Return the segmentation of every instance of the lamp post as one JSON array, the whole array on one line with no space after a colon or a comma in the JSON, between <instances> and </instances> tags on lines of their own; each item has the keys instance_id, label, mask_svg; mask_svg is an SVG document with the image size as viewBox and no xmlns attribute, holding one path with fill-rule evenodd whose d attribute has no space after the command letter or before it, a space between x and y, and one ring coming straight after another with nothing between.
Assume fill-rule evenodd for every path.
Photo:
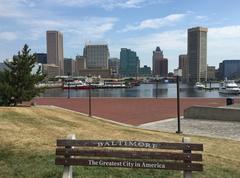
<instances>
[{"instance_id":1,"label":"lamp post","mask_svg":"<svg viewBox=\"0 0 240 178\"><path fill-rule=\"evenodd\" d=\"M156 77L156 100L158 97L158 79L159 79L157 75Z\"/></svg>"},{"instance_id":2,"label":"lamp post","mask_svg":"<svg viewBox=\"0 0 240 178\"><path fill-rule=\"evenodd\" d=\"M67 78L68 84L68 99L70 99L70 82L69 81L70 77L70 73L68 71L67 76L68 74L68 80Z\"/></svg>"},{"instance_id":3,"label":"lamp post","mask_svg":"<svg viewBox=\"0 0 240 178\"><path fill-rule=\"evenodd\" d=\"M86 80L87 84L88 82L89 88L89 95L88 93L89 99L89 117L93 116L92 115L92 111L91 102L91 89L92 77L89 75Z\"/></svg>"},{"instance_id":4,"label":"lamp post","mask_svg":"<svg viewBox=\"0 0 240 178\"><path fill-rule=\"evenodd\" d=\"M183 132L181 132L180 113L180 98L179 83L179 77L183 76L182 75L182 70L180 69L175 69L174 72L174 76L176 76L177 84L177 121L178 127L176 133L177 133L179 134Z\"/></svg>"}]
</instances>

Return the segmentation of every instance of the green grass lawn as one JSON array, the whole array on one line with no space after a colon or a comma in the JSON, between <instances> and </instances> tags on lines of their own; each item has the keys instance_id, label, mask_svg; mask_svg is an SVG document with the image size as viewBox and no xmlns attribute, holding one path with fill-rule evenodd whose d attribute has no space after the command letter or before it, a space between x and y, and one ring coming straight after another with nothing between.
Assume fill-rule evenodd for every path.
<instances>
[{"instance_id":1,"label":"green grass lawn","mask_svg":"<svg viewBox=\"0 0 240 178\"><path fill-rule=\"evenodd\" d=\"M180 136L175 134L144 130L120 125L83 116L77 113L55 108L34 107L24 108L1 108L0 109L0 178L12 178L16 177L27 178L44 178L61 177L63 172L63 167L54 165L56 138L64 138L71 133L75 133L77 138L82 139L113 139L130 140L155 141L180 142L183 135ZM194 172L192 177L207 178L240 178L240 142L223 139L216 139L204 137L191 136L192 142L200 143L204 143L204 172ZM74 167L74 177L93 178L122 178L130 177L135 178L150 178L165 177L163 178L182 177L181 171L167 171L140 169L84 167Z\"/></svg>"}]
</instances>

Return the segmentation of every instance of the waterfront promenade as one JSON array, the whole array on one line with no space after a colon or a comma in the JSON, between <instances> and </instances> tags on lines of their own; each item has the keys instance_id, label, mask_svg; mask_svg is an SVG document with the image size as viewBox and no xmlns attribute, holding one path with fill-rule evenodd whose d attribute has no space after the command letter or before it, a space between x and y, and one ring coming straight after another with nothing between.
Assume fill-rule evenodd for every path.
<instances>
[{"instance_id":1,"label":"waterfront promenade","mask_svg":"<svg viewBox=\"0 0 240 178\"><path fill-rule=\"evenodd\" d=\"M157 98L159 99L151 98L92 98L92 115L100 117L125 124L138 125L151 122L158 121L170 118L176 118L177 113L176 108L176 99L172 98ZM56 97L58 98L35 98L33 101L38 105L52 105L79 112L83 113L88 114L88 98L71 98L71 99ZM209 106L224 106L226 102L225 103L225 98L181 98L181 115L183 114L183 110L189 107L194 105Z\"/></svg>"},{"instance_id":2,"label":"waterfront promenade","mask_svg":"<svg viewBox=\"0 0 240 178\"><path fill-rule=\"evenodd\" d=\"M182 118L181 121L181 131L185 134L204 136L216 138L222 138L235 140L240 141L240 131L239 133L240 127L240 122L234 121L226 121L210 120L192 119L188 119ZM140 128L165 132L175 133L177 128L177 124L176 119L165 119L167 120L158 121L144 124L137 126Z\"/></svg>"}]
</instances>

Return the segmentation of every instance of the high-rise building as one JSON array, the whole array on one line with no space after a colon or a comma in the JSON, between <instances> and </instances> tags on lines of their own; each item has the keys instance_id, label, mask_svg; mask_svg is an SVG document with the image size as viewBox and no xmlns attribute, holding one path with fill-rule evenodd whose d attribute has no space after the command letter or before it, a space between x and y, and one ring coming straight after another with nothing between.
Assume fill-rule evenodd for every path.
<instances>
[{"instance_id":1,"label":"high-rise building","mask_svg":"<svg viewBox=\"0 0 240 178\"><path fill-rule=\"evenodd\" d=\"M72 76L75 75L75 60L74 60L70 58L64 58L64 74L65 76L70 75Z\"/></svg>"},{"instance_id":2,"label":"high-rise building","mask_svg":"<svg viewBox=\"0 0 240 178\"><path fill-rule=\"evenodd\" d=\"M221 62L220 64L219 62L219 67L217 72L217 76L216 76L218 80L223 80L224 78L224 73L223 69L224 71L223 62Z\"/></svg>"},{"instance_id":3,"label":"high-rise building","mask_svg":"<svg viewBox=\"0 0 240 178\"><path fill-rule=\"evenodd\" d=\"M238 59L234 60L224 60L221 64L220 62L219 69L219 79L224 80L225 78L230 79L235 79L240 78L240 60L236 60Z\"/></svg>"},{"instance_id":4,"label":"high-rise building","mask_svg":"<svg viewBox=\"0 0 240 178\"><path fill-rule=\"evenodd\" d=\"M155 51L153 51L152 66L153 73L154 77L156 75L160 75L160 69L159 62L162 58L163 60L163 51L159 48L161 47L157 47Z\"/></svg>"},{"instance_id":5,"label":"high-rise building","mask_svg":"<svg viewBox=\"0 0 240 178\"><path fill-rule=\"evenodd\" d=\"M152 65L153 69L153 74L154 76L167 77L168 73L168 59L163 57L163 51L159 48L161 47L157 47L155 51L153 51Z\"/></svg>"},{"instance_id":6,"label":"high-rise building","mask_svg":"<svg viewBox=\"0 0 240 178\"><path fill-rule=\"evenodd\" d=\"M189 70L188 56L186 54L180 55L179 56L179 67L177 68L182 69L182 81L184 82L188 82Z\"/></svg>"},{"instance_id":7,"label":"high-rise building","mask_svg":"<svg viewBox=\"0 0 240 178\"><path fill-rule=\"evenodd\" d=\"M150 67L146 65L143 66L145 67L141 67L139 73L140 76L151 76L151 67Z\"/></svg>"},{"instance_id":8,"label":"high-rise building","mask_svg":"<svg viewBox=\"0 0 240 178\"><path fill-rule=\"evenodd\" d=\"M45 32L47 33L47 63L50 64L54 64L60 68L59 74L62 75L64 74L64 63L63 46L63 36L61 32L57 31L49 31Z\"/></svg>"},{"instance_id":9,"label":"high-rise building","mask_svg":"<svg viewBox=\"0 0 240 178\"><path fill-rule=\"evenodd\" d=\"M108 69L108 64L109 52L108 45L106 44L86 44L84 48L83 56L86 58L86 65L88 69Z\"/></svg>"},{"instance_id":10,"label":"high-rise building","mask_svg":"<svg viewBox=\"0 0 240 178\"><path fill-rule=\"evenodd\" d=\"M47 54L45 53L34 53L35 58L36 56L37 63L46 64L47 64Z\"/></svg>"},{"instance_id":11,"label":"high-rise building","mask_svg":"<svg viewBox=\"0 0 240 178\"><path fill-rule=\"evenodd\" d=\"M136 77L138 74L140 66L140 61L135 51L133 51L130 49L125 48L121 48L120 55L120 72L121 76L126 77L124 76Z\"/></svg>"},{"instance_id":12,"label":"high-rise building","mask_svg":"<svg viewBox=\"0 0 240 178\"><path fill-rule=\"evenodd\" d=\"M111 75L114 77L118 77L119 75L120 61L120 59L116 58L110 58L108 64L109 68L111 71Z\"/></svg>"},{"instance_id":13,"label":"high-rise building","mask_svg":"<svg viewBox=\"0 0 240 178\"><path fill-rule=\"evenodd\" d=\"M42 70L44 74L46 74L48 78L53 78L57 76L59 76L60 67L54 64L43 64L42 66Z\"/></svg>"},{"instance_id":14,"label":"high-rise building","mask_svg":"<svg viewBox=\"0 0 240 178\"><path fill-rule=\"evenodd\" d=\"M80 75L80 71L87 69L86 68L86 58L83 56L78 55L77 57L76 55L75 66L75 73L78 77Z\"/></svg>"},{"instance_id":15,"label":"high-rise building","mask_svg":"<svg viewBox=\"0 0 240 178\"><path fill-rule=\"evenodd\" d=\"M166 58L164 58L159 61L160 71L160 75L158 76L163 77L167 77L168 75L168 59Z\"/></svg>"},{"instance_id":16,"label":"high-rise building","mask_svg":"<svg viewBox=\"0 0 240 178\"><path fill-rule=\"evenodd\" d=\"M188 29L188 50L189 70L189 81L193 83L207 80L207 35L208 29L206 28L200 27L196 27L194 28Z\"/></svg>"},{"instance_id":17,"label":"high-rise building","mask_svg":"<svg viewBox=\"0 0 240 178\"><path fill-rule=\"evenodd\" d=\"M215 66L207 66L207 78L209 81L217 79L216 78L216 71Z\"/></svg>"}]
</instances>

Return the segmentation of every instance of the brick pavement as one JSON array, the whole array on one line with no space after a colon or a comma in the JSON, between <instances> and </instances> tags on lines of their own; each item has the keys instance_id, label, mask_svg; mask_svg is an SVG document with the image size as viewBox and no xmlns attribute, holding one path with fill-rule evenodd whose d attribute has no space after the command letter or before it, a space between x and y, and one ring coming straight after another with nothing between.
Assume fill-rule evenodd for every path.
<instances>
[{"instance_id":1,"label":"brick pavement","mask_svg":"<svg viewBox=\"0 0 240 178\"><path fill-rule=\"evenodd\" d=\"M92 115L122 123L134 125L138 125L142 124L176 117L176 99L170 98L161 98L157 99L153 98L92 98ZM73 98L69 99L65 98L35 98L34 102L39 105L52 105L88 114L88 98ZM182 98L181 101L181 115L183 114L183 110L188 107L195 105L210 106L225 106L225 98Z\"/></svg>"}]
</instances>

